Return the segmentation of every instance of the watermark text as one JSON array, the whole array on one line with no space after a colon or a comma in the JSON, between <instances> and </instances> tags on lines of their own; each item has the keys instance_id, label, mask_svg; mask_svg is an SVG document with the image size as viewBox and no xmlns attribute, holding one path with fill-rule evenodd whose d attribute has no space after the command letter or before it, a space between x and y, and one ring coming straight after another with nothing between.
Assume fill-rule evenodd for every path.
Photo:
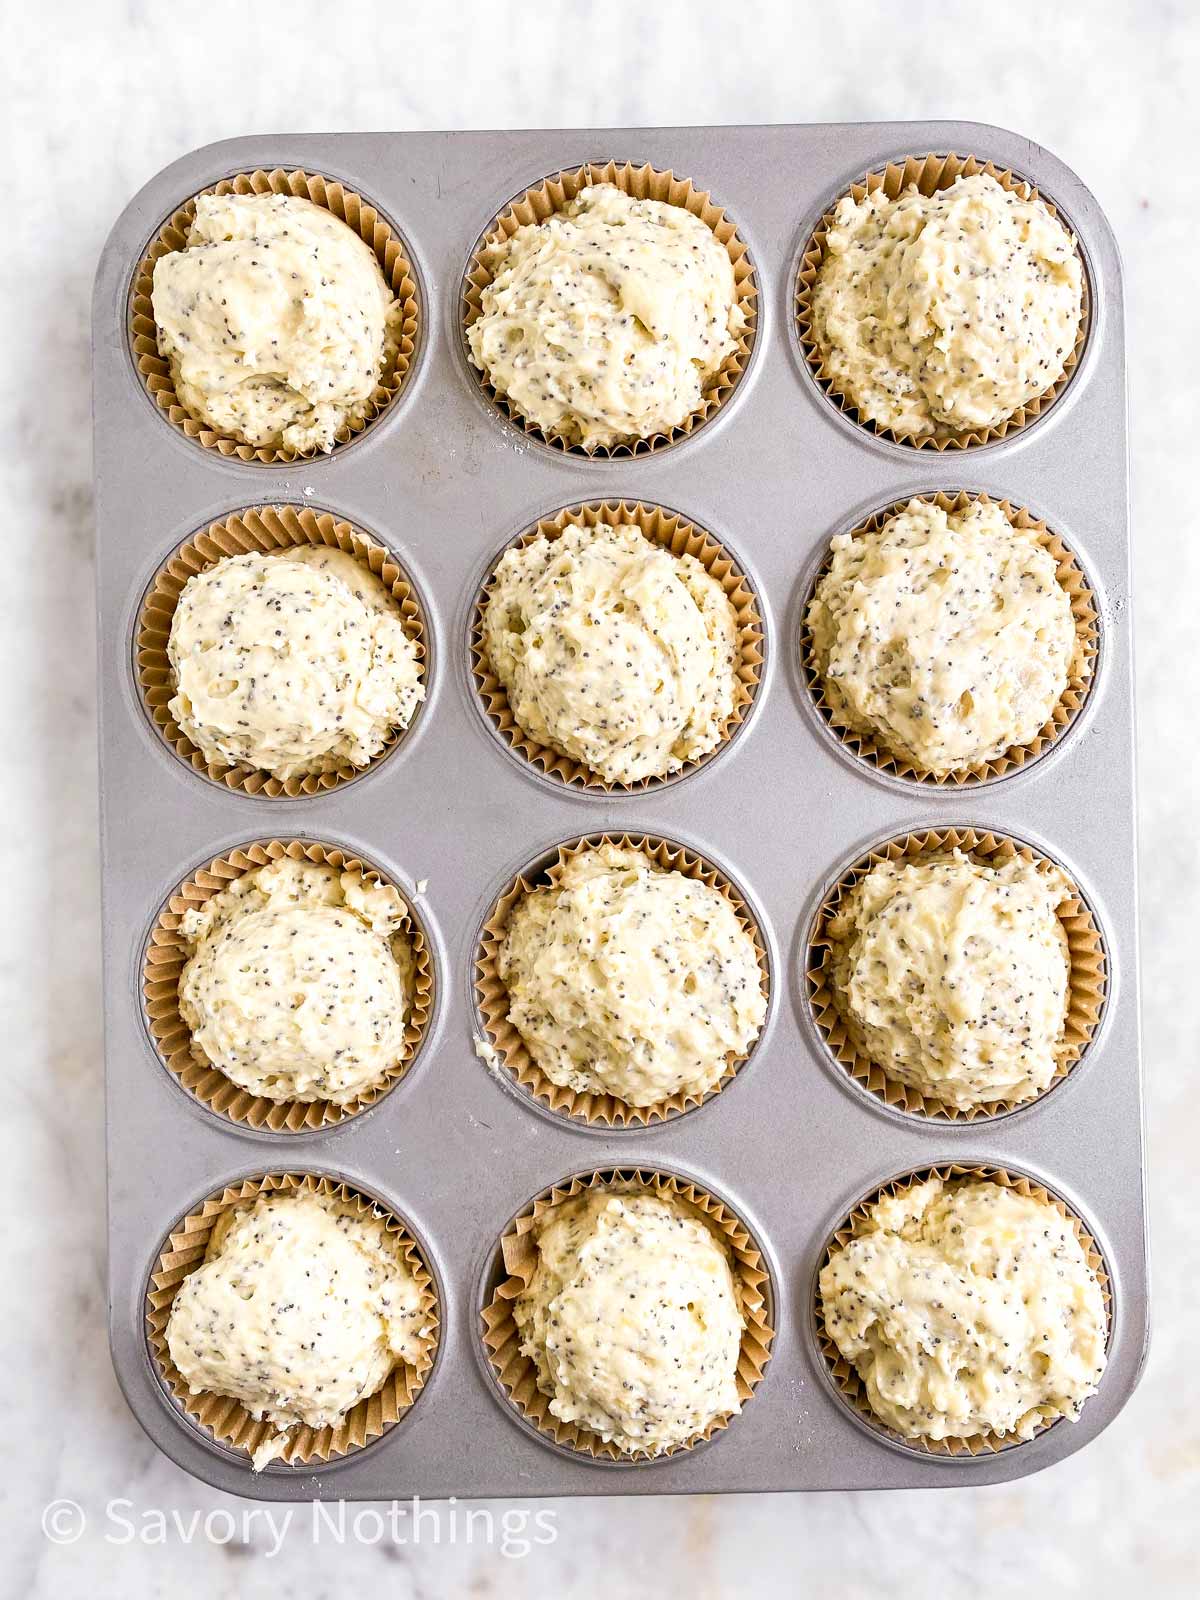
<instances>
[{"instance_id":1,"label":"watermark text","mask_svg":"<svg viewBox=\"0 0 1200 1600\"><path fill-rule=\"evenodd\" d=\"M497 1510L485 1505L461 1504L455 1498L427 1504L418 1497L382 1503L315 1501L305 1503L183 1509L140 1506L127 1497L114 1497L93 1513L69 1497L53 1500L42 1510L42 1533L52 1545L75 1545L88 1534L111 1546L243 1545L270 1560L289 1542L302 1541L315 1546L395 1546L480 1545L494 1548L506 1559L524 1559L536 1547L553 1545L558 1538L557 1515L552 1509L511 1507Z\"/></svg>"}]
</instances>

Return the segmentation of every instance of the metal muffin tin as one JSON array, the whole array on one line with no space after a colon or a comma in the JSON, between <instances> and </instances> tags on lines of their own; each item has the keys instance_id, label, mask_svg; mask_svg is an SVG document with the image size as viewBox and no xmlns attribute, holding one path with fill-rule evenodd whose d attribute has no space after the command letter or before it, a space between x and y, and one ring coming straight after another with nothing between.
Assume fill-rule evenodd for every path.
<instances>
[{"instance_id":1,"label":"metal muffin tin","mask_svg":"<svg viewBox=\"0 0 1200 1600\"><path fill-rule=\"evenodd\" d=\"M149 182L120 216L98 266L94 317L104 975L106 1018L110 1337L116 1373L135 1416L168 1456L210 1484L263 1499L513 1496L953 1486L1018 1478L1077 1451L1111 1421L1136 1386L1149 1337L1138 996L1124 329L1120 264L1113 236L1095 200L1063 163L1018 134L967 122L863 125L253 137L190 153ZM1085 892L1105 932L1110 968L1105 1026L1081 1066L1045 1100L993 1121L949 1125L888 1112L830 1062L808 1018L803 956L814 909L843 865L886 836L953 822L1012 833L1064 862ZM908 493L981 488L1040 514L1083 560L1101 604L1100 675L1080 716L1048 755L996 781L955 793L890 778L847 756L812 707L799 664L799 616L810 579L829 538ZM999 1453L952 1460L895 1448L861 1424L830 1384L812 1332L812 1272L829 1235L858 1200L901 1172L943 1161L979 1161L1029 1173L1077 1207L1106 1257L1114 1293L1109 1367L1079 1420ZM563 840L600 831L657 833L701 852L743 886L760 917L774 981L769 1020L756 1051L728 1088L688 1114L646 1128L596 1129L537 1108L475 1054L474 945L487 907L516 871ZM594 461L535 443L497 415L465 360L459 319L462 277L477 236L509 199L550 172L611 156L671 169L709 190L737 224L756 264L761 315L751 362L730 400L689 438L646 457ZM841 414L815 384L799 351L792 313L797 262L817 218L857 177L889 160L927 151L972 153L1037 182L1077 232L1092 284L1093 319L1085 354L1063 396L1023 432L970 451L918 451L876 438ZM312 798L268 800L225 790L184 767L148 724L133 671L132 642L142 595L161 562L187 535L244 506L289 502L331 510L395 550L425 600L434 645L428 701L413 733L362 778ZM735 1206L760 1242L769 1266L776 1341L762 1384L741 1415L707 1445L658 1462L618 1466L555 1448L524 1426L488 1373L478 1312L502 1230L535 1195L574 1172L636 1165L690 1176ZM397 1210L426 1245L443 1297L438 1363L411 1414L379 1441L319 1471L276 1464L255 1476L246 1459L204 1438L169 1400L149 1357L143 1312L148 1273L172 1224L210 1193L243 1176L302 1169L356 1183ZM766 666L753 710L731 749L679 782L608 796L545 779L506 749L482 717L470 671L468 628L480 581L501 548L535 520L573 502L624 497L662 504L701 524L744 562L765 618ZM225 848L268 836L346 845L393 876L415 900L436 958L439 1003L419 1058L402 1082L364 1115L300 1136L256 1133L210 1113L177 1085L154 1053L143 1018L139 968L147 933L168 892ZM226 175L282 165L334 175L375 203L402 232L419 277L424 321L406 391L374 426L329 457L279 467L228 460L189 441L156 412L135 371L126 334L130 276L158 225L192 194Z\"/></svg>"}]
</instances>

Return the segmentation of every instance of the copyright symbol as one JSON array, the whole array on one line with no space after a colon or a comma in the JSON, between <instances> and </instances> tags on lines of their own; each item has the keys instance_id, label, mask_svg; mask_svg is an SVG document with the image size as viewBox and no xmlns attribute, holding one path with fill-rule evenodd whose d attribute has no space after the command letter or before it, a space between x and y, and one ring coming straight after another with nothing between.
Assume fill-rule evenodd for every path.
<instances>
[{"instance_id":1,"label":"copyright symbol","mask_svg":"<svg viewBox=\"0 0 1200 1600\"><path fill-rule=\"evenodd\" d=\"M44 1535L51 1543L62 1546L76 1543L84 1533L86 1525L86 1516L81 1506L71 1499L64 1498L51 1501L43 1510L41 1524Z\"/></svg>"}]
</instances>

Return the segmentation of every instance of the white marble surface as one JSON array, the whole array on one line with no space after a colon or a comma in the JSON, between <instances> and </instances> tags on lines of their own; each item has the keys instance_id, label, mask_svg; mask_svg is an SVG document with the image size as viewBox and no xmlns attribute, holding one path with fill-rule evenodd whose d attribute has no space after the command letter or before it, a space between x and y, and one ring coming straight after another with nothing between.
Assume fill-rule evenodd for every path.
<instances>
[{"instance_id":1,"label":"white marble surface","mask_svg":"<svg viewBox=\"0 0 1200 1600\"><path fill-rule=\"evenodd\" d=\"M3 1011L7 1089L0 1144L11 1207L0 1229L1 1297L10 1382L0 1410L9 1444L1 1480L0 1592L13 1597L324 1594L368 1588L385 1595L594 1595L636 1587L711 1596L741 1593L748 1578L765 1594L902 1595L1033 1586L1034 1593L1184 1595L1197 1575L1200 1393L1193 1337L1200 1259L1191 1189L1200 1124L1192 995L1197 958L1195 813L1200 761L1183 709L1200 693L1194 614L1200 556L1192 494L1197 364L1195 181L1180 175L1197 145L1200 18L1187 0L1014 0L994 8L937 0L728 5L661 0L408 6L292 0L288 6L47 0L8 9L0 102L9 191L0 264L6 350L1 373L3 516L14 555L0 593L0 693L10 752L4 833ZM161 1544L130 1542L103 1509L115 1495L129 1498L140 1531L154 1534L147 1513L246 1509L182 1475L141 1435L117 1392L106 1351L95 820L87 301L94 264L112 219L145 178L190 147L238 132L867 118L967 116L1020 128L1064 156L1101 197L1124 245L1130 298L1141 731L1146 1016L1157 1328L1148 1377L1118 1422L1085 1453L1024 1484L975 1492L559 1503L555 1545L509 1560L493 1545L318 1544L294 1525L277 1554L261 1521L230 1543L169 1528ZM79 1502L92 1521L77 1544L54 1546L39 1529L43 1505L59 1496Z\"/></svg>"}]
</instances>

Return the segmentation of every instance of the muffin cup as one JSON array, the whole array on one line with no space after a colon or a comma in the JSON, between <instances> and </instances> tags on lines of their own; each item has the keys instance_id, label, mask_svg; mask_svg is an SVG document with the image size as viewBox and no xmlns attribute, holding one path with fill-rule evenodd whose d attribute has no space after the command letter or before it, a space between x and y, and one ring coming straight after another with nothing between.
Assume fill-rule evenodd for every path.
<instances>
[{"instance_id":1,"label":"muffin cup","mask_svg":"<svg viewBox=\"0 0 1200 1600\"><path fill-rule=\"evenodd\" d=\"M491 571L472 612L470 642L472 675L488 719L511 750L545 775L570 786L602 793L634 793L671 783L703 767L725 748L750 713L760 681L764 658L764 629L756 595L745 573L711 534L674 512L656 505L622 500L588 502L570 506L535 524L504 549ZM733 710L722 726L720 741L711 751L687 762L675 772L626 783L608 782L572 758L531 738L515 721L504 686L490 665L484 646L484 616L495 578L495 566L510 549L527 547L539 537L554 541L570 526L593 528L602 522L612 525L633 524L647 540L676 556L694 556L721 587L734 610L738 636Z\"/></svg>"},{"instance_id":2,"label":"muffin cup","mask_svg":"<svg viewBox=\"0 0 1200 1600\"><path fill-rule=\"evenodd\" d=\"M999 757L939 774L891 751L876 738L847 724L827 698L807 614L818 584L830 570L833 552L827 552L807 594L801 624L801 669L816 708L831 732L852 755L884 773L931 786L962 787L987 782L1017 770L1041 756L1065 734L1081 712L1093 681L1100 645L1098 606L1087 577L1074 553L1042 520L1007 500L995 501L984 492L938 492L904 498L878 511L850 532L854 540L876 532L915 499L951 514L960 513L973 503L995 504L1015 529L1036 531L1037 541L1056 562L1058 582L1068 595L1079 649L1078 664L1071 672L1066 689L1043 726L1029 743L1011 745Z\"/></svg>"},{"instance_id":3,"label":"muffin cup","mask_svg":"<svg viewBox=\"0 0 1200 1600\"><path fill-rule=\"evenodd\" d=\"M434 971L428 937L401 892L379 870L342 849L306 841L273 839L254 842L212 859L172 893L150 933L143 962L142 983L144 1013L150 1037L163 1064L195 1099L215 1113L259 1132L293 1134L331 1127L354 1117L384 1098L407 1073L425 1037L434 1004ZM413 992L405 1027L403 1053L381 1080L346 1105L327 1101L276 1101L239 1087L207 1059L195 1042L179 1008L179 982L190 953L180 931L183 913L198 908L245 873L283 858L362 873L369 883L386 885L406 914L401 928L411 942L414 959Z\"/></svg>"},{"instance_id":4,"label":"muffin cup","mask_svg":"<svg viewBox=\"0 0 1200 1600\"><path fill-rule=\"evenodd\" d=\"M493 219L476 245L462 285L462 324L464 335L481 314L483 293L494 277L497 248L524 226L543 222L592 184L611 184L631 197L678 205L705 223L728 253L734 270L735 296L746 322L735 347L709 383L699 407L678 426L645 438L608 446L572 444L528 421L468 358L468 364L495 409L532 438L572 454L598 458L648 455L686 437L715 414L732 394L750 360L757 324L757 287L755 270L747 248L733 223L705 191L698 191L690 180L645 164L591 162L553 175L515 199Z\"/></svg>"},{"instance_id":5,"label":"muffin cup","mask_svg":"<svg viewBox=\"0 0 1200 1600\"><path fill-rule=\"evenodd\" d=\"M269 1421L256 1421L240 1403L228 1396L206 1391L194 1395L170 1358L165 1334L179 1284L203 1262L214 1224L232 1208L244 1209L262 1192L320 1193L359 1206L363 1215L382 1214L389 1234L397 1240L420 1288L428 1331L425 1346L417 1365L397 1364L381 1389L352 1408L339 1426L317 1429L302 1425L289 1429L287 1443L277 1458L293 1466L332 1461L358 1450L394 1427L414 1404L432 1368L438 1346L440 1315L436 1285L421 1248L399 1217L357 1192L351 1185L311 1174L288 1172L240 1181L217 1192L182 1219L172 1230L152 1270L146 1294L146 1336L157 1375L182 1415L215 1443L252 1455L277 1432Z\"/></svg>"},{"instance_id":6,"label":"muffin cup","mask_svg":"<svg viewBox=\"0 0 1200 1600\"><path fill-rule=\"evenodd\" d=\"M727 1057L726 1068L718 1082L704 1094L679 1093L644 1107L634 1106L610 1094L578 1092L553 1082L534 1061L523 1039L508 1017L509 995L499 972L499 951L514 905L532 890L556 886L569 862L587 850L605 844L642 851L665 870L674 870L719 890L735 911L740 926L753 937L765 996L770 997L770 971L765 942L754 914L733 882L719 869L695 852L656 836L603 833L577 838L560 845L548 865L523 870L505 889L487 914L476 955L474 982L477 1008L485 1029L485 1049L524 1091L551 1111L596 1127L644 1126L676 1116L717 1096L744 1066L759 1043L757 1038L745 1055Z\"/></svg>"},{"instance_id":7,"label":"muffin cup","mask_svg":"<svg viewBox=\"0 0 1200 1600\"><path fill-rule=\"evenodd\" d=\"M485 1356L495 1378L513 1408L547 1440L600 1461L651 1462L682 1454L728 1427L731 1415L720 1416L691 1440L655 1455L643 1450L631 1455L578 1424L562 1422L550 1413L550 1398L537 1387L535 1363L520 1352L520 1338L513 1315L513 1302L531 1282L537 1265L536 1228L554 1206L585 1192L648 1192L683 1202L701 1215L727 1247L745 1321L737 1370L737 1388L743 1409L752 1396L769 1361L774 1332L769 1322L769 1273L750 1230L725 1203L695 1183L660 1169L631 1167L599 1170L564 1180L528 1203L500 1238L501 1275L484 1290L490 1296L480 1312Z\"/></svg>"},{"instance_id":8,"label":"muffin cup","mask_svg":"<svg viewBox=\"0 0 1200 1600\"><path fill-rule=\"evenodd\" d=\"M849 890L874 866L885 860L916 860L934 853L958 849L982 864L999 867L1018 854L1028 861L1048 866L1057 865L1023 842L1002 834L970 828L946 828L899 836L879 845L847 869L822 901L815 918L807 952L806 979L811 1016L831 1055L854 1081L891 1109L940 1121L971 1122L1035 1104L1068 1075L1083 1056L1100 1025L1107 991L1107 960L1101 932L1085 899L1073 883L1071 896L1056 909L1069 959L1068 1008L1054 1076L1042 1093L1024 1100L1000 1100L961 1110L894 1079L860 1053L848 1027L832 977L832 945L827 928Z\"/></svg>"},{"instance_id":9,"label":"muffin cup","mask_svg":"<svg viewBox=\"0 0 1200 1600\"><path fill-rule=\"evenodd\" d=\"M153 578L140 608L136 631L135 670L150 721L171 750L196 772L233 790L274 799L316 795L357 777L382 761L402 740L422 714L420 704L406 729L394 730L379 753L363 768L346 762L334 770L279 779L265 770L207 760L174 720L169 707L176 688L167 648L178 598L189 579L226 557L252 552L273 552L306 545L324 546L353 556L385 584L397 604L405 631L413 643L426 687L428 674L427 623L415 591L391 552L335 516L305 507L270 505L245 509L213 523L178 546Z\"/></svg>"},{"instance_id":10,"label":"muffin cup","mask_svg":"<svg viewBox=\"0 0 1200 1600\"><path fill-rule=\"evenodd\" d=\"M815 380L834 405L865 430L880 437L912 448L959 449L982 445L1013 435L1044 413L1066 388L1081 358L1088 334L1091 313L1089 276L1080 253L1083 269L1082 312L1078 333L1059 380L995 427L954 430L940 426L929 434L915 434L877 424L861 414L853 402L834 387L834 381L824 373L823 358L812 328L812 295L837 203L821 217L806 245L800 261L795 292L795 314L802 353ZM857 202L881 188L889 199L895 199L903 190L915 185L926 197L951 186L958 177L986 173L1005 189L1025 199L1040 199L1052 215L1058 216L1055 206L1030 183L1008 169L998 170L993 163L951 153L909 157L868 173L846 192Z\"/></svg>"},{"instance_id":11,"label":"muffin cup","mask_svg":"<svg viewBox=\"0 0 1200 1600\"><path fill-rule=\"evenodd\" d=\"M940 1163L896 1178L859 1202L830 1238L821 1255L814 1280L813 1303L814 1333L829 1376L842 1399L873 1431L905 1449L931 1455L967 1458L1013 1449L1038 1437L1063 1419L1042 1424L1029 1441L991 1431L965 1438L951 1437L944 1439L908 1438L885 1423L871 1408L866 1389L854 1366L843 1357L824 1326L818 1277L835 1249L840 1249L859 1234L871 1207L883 1198L902 1194L934 1176L949 1181L960 1179L990 1179L1025 1196L1047 1203L1069 1220L1100 1285L1106 1313L1107 1339L1111 1339L1112 1297L1109 1277L1102 1252L1079 1215L1067 1203L1025 1174L982 1163Z\"/></svg>"},{"instance_id":12,"label":"muffin cup","mask_svg":"<svg viewBox=\"0 0 1200 1600\"><path fill-rule=\"evenodd\" d=\"M332 213L367 243L378 259L385 279L402 308L396 355L387 362L362 422L343 425L336 437L339 446L359 434L388 409L401 392L415 352L421 310L413 271L402 240L374 207L356 192L323 175L276 168L269 172L258 170L222 180L200 192L219 196L280 194L309 200ZM185 409L176 393L169 363L160 353L152 304L153 270L161 256L185 249L188 231L195 217L197 196L193 196L161 226L135 270L129 298L129 336L134 362L147 393L170 424L185 437L224 456L248 462L283 464L324 454L316 449L302 452L280 447L257 447L218 432Z\"/></svg>"}]
</instances>

